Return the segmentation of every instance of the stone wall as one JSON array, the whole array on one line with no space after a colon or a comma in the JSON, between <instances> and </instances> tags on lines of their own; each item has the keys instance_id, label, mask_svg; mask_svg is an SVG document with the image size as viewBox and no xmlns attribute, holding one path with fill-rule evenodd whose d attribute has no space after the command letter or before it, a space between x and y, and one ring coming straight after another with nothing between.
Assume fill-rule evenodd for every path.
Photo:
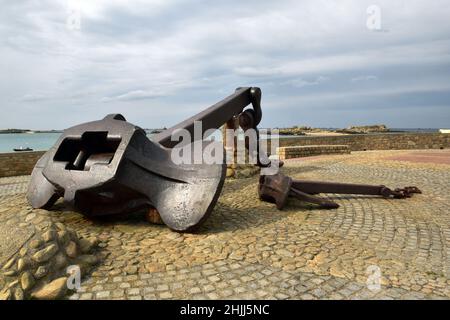
<instances>
[{"instance_id":1,"label":"stone wall","mask_svg":"<svg viewBox=\"0 0 450 320\"><path fill-rule=\"evenodd\" d=\"M312 145L308 146L291 146L281 147L277 148L277 152L279 159L283 160L293 158L305 157L312 156L322 155L339 154L346 154L350 153L350 148L346 145Z\"/></svg>"},{"instance_id":2,"label":"stone wall","mask_svg":"<svg viewBox=\"0 0 450 320\"><path fill-rule=\"evenodd\" d=\"M392 150L415 149L439 149L450 148L450 134L434 133L391 133L387 134L371 134L351 135L329 136L308 136L280 138L280 147L289 146L324 145L348 145L351 151L380 150ZM268 146L270 149L270 142Z\"/></svg>"},{"instance_id":3,"label":"stone wall","mask_svg":"<svg viewBox=\"0 0 450 320\"><path fill-rule=\"evenodd\" d=\"M22 152L4 153L0 153L0 177L16 176L21 175L29 175L34 167L38 159L43 155L45 151L34 151L30 152Z\"/></svg>"}]
</instances>

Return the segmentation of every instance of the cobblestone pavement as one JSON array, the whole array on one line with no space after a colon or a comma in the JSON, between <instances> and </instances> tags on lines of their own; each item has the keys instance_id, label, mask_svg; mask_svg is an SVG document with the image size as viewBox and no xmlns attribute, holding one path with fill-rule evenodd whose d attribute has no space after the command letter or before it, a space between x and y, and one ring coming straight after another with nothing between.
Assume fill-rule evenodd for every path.
<instances>
[{"instance_id":1,"label":"cobblestone pavement","mask_svg":"<svg viewBox=\"0 0 450 320\"><path fill-rule=\"evenodd\" d=\"M15 177L6 177L0 178L0 198L10 195L12 195L26 192L28 183L29 183L30 177L31 176L17 176Z\"/></svg>"},{"instance_id":2,"label":"cobblestone pavement","mask_svg":"<svg viewBox=\"0 0 450 320\"><path fill-rule=\"evenodd\" d=\"M292 199L283 211L277 211L274 205L257 200L257 177L226 181L223 192L213 213L199 231L194 234L173 232L163 226L149 224L138 214L124 218L89 220L77 213L69 211L60 203L49 214L55 219L76 230L82 236L98 235L103 260L93 273L85 277L80 291L71 295L68 299L170 299L175 298L214 299L268 299L446 299L450 298L450 195L448 191L450 176L450 164L415 162L411 151L365 151L346 155L305 158L287 161L283 172L297 178L356 183L384 184L390 187L417 186L424 192L409 199L386 199L370 196L326 195L340 204L340 208L333 210L318 209ZM3 201L15 202L17 210L27 205L23 192L28 177L0 178L0 208ZM392 160L407 153L408 161ZM381 276L381 288L376 288L378 271ZM436 152L450 157L449 150L424 152Z\"/></svg>"}]
</instances>

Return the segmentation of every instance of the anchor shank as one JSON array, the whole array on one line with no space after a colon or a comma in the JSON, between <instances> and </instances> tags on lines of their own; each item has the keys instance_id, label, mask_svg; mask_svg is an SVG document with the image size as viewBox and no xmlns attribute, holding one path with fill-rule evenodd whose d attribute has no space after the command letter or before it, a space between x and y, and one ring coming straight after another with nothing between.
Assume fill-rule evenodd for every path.
<instances>
[{"instance_id":1,"label":"anchor shank","mask_svg":"<svg viewBox=\"0 0 450 320\"><path fill-rule=\"evenodd\" d=\"M375 195L381 195L382 190L386 187L379 185L351 184L344 183L326 182L317 181L297 180L293 180L292 186L297 189L309 194L329 193L348 194Z\"/></svg>"},{"instance_id":2,"label":"anchor shank","mask_svg":"<svg viewBox=\"0 0 450 320\"><path fill-rule=\"evenodd\" d=\"M178 144L180 142L171 140L172 135L176 130L184 129L188 131L193 139L203 139L203 137L198 137L194 136L194 122L199 121L202 125L202 136L209 129L218 128L228 121L234 116L240 114L247 105L252 104L255 111L256 117L254 125L255 126L260 122L261 118L260 102L261 94L260 88L244 87L242 88L238 88L234 93L222 100L199 113L156 135L152 140L166 147L171 148Z\"/></svg>"},{"instance_id":3,"label":"anchor shank","mask_svg":"<svg viewBox=\"0 0 450 320\"><path fill-rule=\"evenodd\" d=\"M326 199L314 196L311 195L301 191L293 187L291 187L289 195L294 197L302 201L303 201L319 205L323 208L328 209L334 209L339 207L340 206L336 203L332 201L326 200Z\"/></svg>"}]
</instances>

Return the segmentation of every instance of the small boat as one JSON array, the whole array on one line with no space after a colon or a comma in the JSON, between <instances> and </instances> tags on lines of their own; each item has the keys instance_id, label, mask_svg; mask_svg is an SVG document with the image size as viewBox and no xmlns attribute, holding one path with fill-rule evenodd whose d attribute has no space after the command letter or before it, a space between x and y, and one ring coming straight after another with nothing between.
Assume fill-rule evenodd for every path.
<instances>
[{"instance_id":1,"label":"small boat","mask_svg":"<svg viewBox=\"0 0 450 320\"><path fill-rule=\"evenodd\" d=\"M29 151L33 151L33 149L28 147L25 148L21 147L19 148L14 148L13 150L17 152Z\"/></svg>"}]
</instances>

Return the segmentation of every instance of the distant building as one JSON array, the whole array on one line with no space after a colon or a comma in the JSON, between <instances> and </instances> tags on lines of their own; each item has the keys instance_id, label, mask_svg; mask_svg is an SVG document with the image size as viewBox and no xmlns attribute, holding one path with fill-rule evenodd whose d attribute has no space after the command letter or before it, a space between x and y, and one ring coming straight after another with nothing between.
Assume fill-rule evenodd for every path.
<instances>
[{"instance_id":1,"label":"distant building","mask_svg":"<svg viewBox=\"0 0 450 320\"><path fill-rule=\"evenodd\" d=\"M448 133L446 134L450 133L450 129L439 129L439 132L442 133Z\"/></svg>"}]
</instances>

